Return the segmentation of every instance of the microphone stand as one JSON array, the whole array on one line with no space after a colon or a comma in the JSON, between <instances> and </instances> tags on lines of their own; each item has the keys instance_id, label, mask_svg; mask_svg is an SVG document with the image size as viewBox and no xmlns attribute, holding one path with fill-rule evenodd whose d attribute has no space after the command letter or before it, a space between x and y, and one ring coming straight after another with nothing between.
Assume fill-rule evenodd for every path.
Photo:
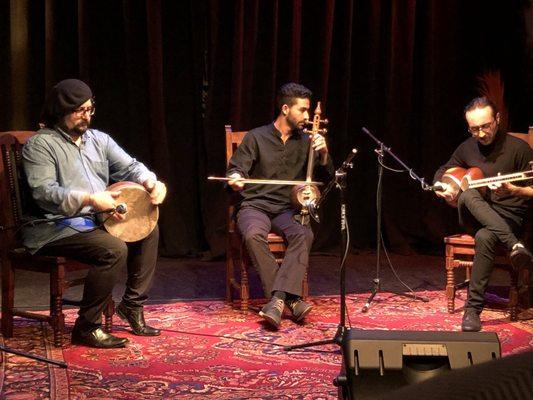
<instances>
[{"instance_id":1,"label":"microphone stand","mask_svg":"<svg viewBox=\"0 0 533 400\"><path fill-rule=\"evenodd\" d=\"M62 368L66 368L68 367L67 363L60 361L49 359L38 355L34 355L24 352L16 350L14 350L2 345L0 345L0 350L5 352L8 353L15 354L24 357L47 363L52 364L58 366Z\"/></svg>"},{"instance_id":2,"label":"microphone stand","mask_svg":"<svg viewBox=\"0 0 533 400\"><path fill-rule=\"evenodd\" d=\"M388 148L380 141L370 133L367 129L363 127L363 132L369 136L378 144L379 148L375 150L377 157L379 166L378 169L378 182L376 192L377 231L376 250L376 275L372 282L373 282L373 287L371 293L361 311L361 312L365 313L369 310L371 303L380 290L381 292L380 267L381 264L380 259L382 239L382 200L383 178L384 165L383 161L385 153L386 152L392 156L395 160L407 170L412 178L420 181L424 190L427 190L428 185L424 182L424 178L419 178L410 168L391 152L390 147ZM427 303L429 299L410 293L395 293L402 296L409 297L415 300L420 300Z\"/></svg>"},{"instance_id":3,"label":"microphone stand","mask_svg":"<svg viewBox=\"0 0 533 400\"><path fill-rule=\"evenodd\" d=\"M345 264L349 246L349 235L348 222L346 216L346 205L344 193L346 188L346 180L347 170L353 168L352 160L358 150L354 148L343 163L340 168L335 171L335 179L330 182L324 191L323 194L315 206L315 209L318 209L331 189L335 186L340 192L340 220L341 238L342 242L341 251L340 278L340 321L335 334L333 338L326 340L319 341L301 344L284 346L284 350L288 351L296 349L329 344L336 344L341 346L348 329L346 326L346 301Z\"/></svg>"}]
</instances>

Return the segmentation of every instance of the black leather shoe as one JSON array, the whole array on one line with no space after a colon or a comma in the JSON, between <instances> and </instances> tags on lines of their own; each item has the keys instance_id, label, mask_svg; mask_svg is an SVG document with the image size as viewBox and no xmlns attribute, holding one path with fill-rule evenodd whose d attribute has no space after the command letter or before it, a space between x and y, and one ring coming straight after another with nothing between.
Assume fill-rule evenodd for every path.
<instances>
[{"instance_id":1,"label":"black leather shoe","mask_svg":"<svg viewBox=\"0 0 533 400\"><path fill-rule=\"evenodd\" d=\"M74 329L72 332L71 343L77 345L82 345L90 347L99 348L120 348L124 347L129 342L127 338L121 338L107 333L102 330L102 328L97 328L86 334L82 334L81 331Z\"/></svg>"},{"instance_id":2,"label":"black leather shoe","mask_svg":"<svg viewBox=\"0 0 533 400\"><path fill-rule=\"evenodd\" d=\"M129 324L132 330L135 335L144 336L157 336L161 334L160 330L149 326L145 322L143 309L142 307L134 308L130 308L126 306L121 302L116 309L116 314L123 320Z\"/></svg>"},{"instance_id":3,"label":"black leather shoe","mask_svg":"<svg viewBox=\"0 0 533 400\"><path fill-rule=\"evenodd\" d=\"M276 297L272 297L270 301L262 308L259 314L262 317L275 328L277 329L281 322L281 318L285 305L284 300L280 299Z\"/></svg>"},{"instance_id":4,"label":"black leather shoe","mask_svg":"<svg viewBox=\"0 0 533 400\"><path fill-rule=\"evenodd\" d=\"M296 321L300 321L304 319L307 314L312 310L312 305L304 301L300 298L296 298L286 302L289 309L292 313Z\"/></svg>"},{"instance_id":5,"label":"black leather shoe","mask_svg":"<svg viewBox=\"0 0 533 400\"><path fill-rule=\"evenodd\" d=\"M510 255L511 263L515 269L522 269L529 265L532 261L533 256L525 247L521 246L517 246L511 251Z\"/></svg>"},{"instance_id":6,"label":"black leather shoe","mask_svg":"<svg viewBox=\"0 0 533 400\"><path fill-rule=\"evenodd\" d=\"M481 330L481 323L479 314L476 310L472 309L466 309L463 316L462 323L462 331L469 332L477 332Z\"/></svg>"}]
</instances>

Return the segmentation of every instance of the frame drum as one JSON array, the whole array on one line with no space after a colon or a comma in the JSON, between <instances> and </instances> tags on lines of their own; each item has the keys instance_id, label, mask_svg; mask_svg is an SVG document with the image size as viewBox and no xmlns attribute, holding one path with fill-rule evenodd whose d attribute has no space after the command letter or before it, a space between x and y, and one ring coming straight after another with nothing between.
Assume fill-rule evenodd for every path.
<instances>
[{"instance_id":1,"label":"frame drum","mask_svg":"<svg viewBox=\"0 0 533 400\"><path fill-rule=\"evenodd\" d=\"M157 224L159 213L158 206L152 204L150 195L142 185L133 182L123 181L111 185L106 189L109 191L121 191L120 195L116 199L117 204L125 203L127 211L124 215L126 219L118 221L109 217L104 223L105 229L112 235L126 242L133 242L141 240L148 236L153 230Z\"/></svg>"}]
</instances>

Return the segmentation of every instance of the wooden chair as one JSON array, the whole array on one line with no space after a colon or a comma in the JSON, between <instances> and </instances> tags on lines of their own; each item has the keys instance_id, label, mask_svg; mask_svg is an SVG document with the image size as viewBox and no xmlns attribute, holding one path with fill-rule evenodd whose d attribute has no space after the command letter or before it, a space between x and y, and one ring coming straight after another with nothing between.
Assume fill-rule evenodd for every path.
<instances>
[{"instance_id":1,"label":"wooden chair","mask_svg":"<svg viewBox=\"0 0 533 400\"><path fill-rule=\"evenodd\" d=\"M84 283L84 279L66 280L67 272L87 269L91 266L63 257L36 256L29 253L25 248L21 246L17 238L17 231L20 227L32 202L21 168L21 150L24 143L32 136L34 132L13 131L0 133L0 205L0 221L2 236L0 241L2 269L2 310L1 323L3 336L8 338L13 336L13 318L17 316L48 322L53 329L54 345L59 347L63 345L64 317L62 306L62 297L65 290L70 287ZM49 274L50 292L50 311L48 315L19 310L14 307L15 270L26 270ZM112 317L114 313L114 305L111 295L107 302L104 313L105 320L104 329L109 332L112 328Z\"/></svg>"},{"instance_id":2,"label":"wooden chair","mask_svg":"<svg viewBox=\"0 0 533 400\"><path fill-rule=\"evenodd\" d=\"M457 234L444 238L445 246L446 290L447 308L449 313L453 313L455 309L455 293L457 289L467 287L469 283L475 250L475 242L473 237L467 234ZM502 247L498 247L495 264L503 268L509 272L510 278L510 282L509 295L507 305L511 321L516 321L519 302L519 290L523 291L527 291L528 281L528 273L527 269L522 271L523 275L519 276L517 271L510 265L506 250ZM528 134L508 132L510 134L524 140L533 148L533 127L529 127ZM466 268L466 279L462 282L456 284L455 279L455 268Z\"/></svg>"},{"instance_id":3,"label":"wooden chair","mask_svg":"<svg viewBox=\"0 0 533 400\"><path fill-rule=\"evenodd\" d=\"M226 267L226 299L230 304L234 304L233 289L239 293L240 308L243 312L247 312L249 308L250 290L249 286L248 269L251 264L251 262L241 236L237 230L234 218L234 208L231 203L228 208L227 221L227 244ZM247 132L245 131L232 131L231 125L225 125L226 139L226 164L229 165L229 161L237 147L239 146ZM269 233L268 238L269 249L275 255L277 263L281 264L286 247L286 243L282 237L273 233ZM305 299L308 295L308 290L307 271L302 282L302 292ZM235 275L236 265L239 267L239 276Z\"/></svg>"}]
</instances>

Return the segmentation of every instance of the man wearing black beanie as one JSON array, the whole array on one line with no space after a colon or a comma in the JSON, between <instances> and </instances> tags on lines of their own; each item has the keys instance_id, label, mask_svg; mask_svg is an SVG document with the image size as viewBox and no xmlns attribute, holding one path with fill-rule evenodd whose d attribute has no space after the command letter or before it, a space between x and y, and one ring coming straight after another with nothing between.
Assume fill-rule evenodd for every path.
<instances>
[{"instance_id":1,"label":"man wearing black beanie","mask_svg":"<svg viewBox=\"0 0 533 400\"><path fill-rule=\"evenodd\" d=\"M166 187L144 165L128 155L109 135L94 129L89 129L95 106L92 91L84 82L76 79L68 79L60 82L53 88L47 97L41 113L41 128L23 147L23 165L33 199L46 217L73 216L79 213L112 209L117 206L116 199L120 192L106 190L110 180L117 181L132 181L143 185L149 193L153 204L159 204L165 199ZM42 255L65 256L93 265L87 276L79 312L72 333L72 343L101 348L124 347L128 340L104 332L101 328L101 316L105 302L111 293L122 269L126 267L128 275L125 292L116 313L130 325L134 334L145 336L159 335L160 331L145 324L143 309L155 270L159 234L157 227L144 239L128 244L101 229L91 217L75 217L56 223L44 224L26 227L23 231L23 242L30 252ZM115 213L110 218L123 219L123 215Z\"/></svg>"}]
</instances>

